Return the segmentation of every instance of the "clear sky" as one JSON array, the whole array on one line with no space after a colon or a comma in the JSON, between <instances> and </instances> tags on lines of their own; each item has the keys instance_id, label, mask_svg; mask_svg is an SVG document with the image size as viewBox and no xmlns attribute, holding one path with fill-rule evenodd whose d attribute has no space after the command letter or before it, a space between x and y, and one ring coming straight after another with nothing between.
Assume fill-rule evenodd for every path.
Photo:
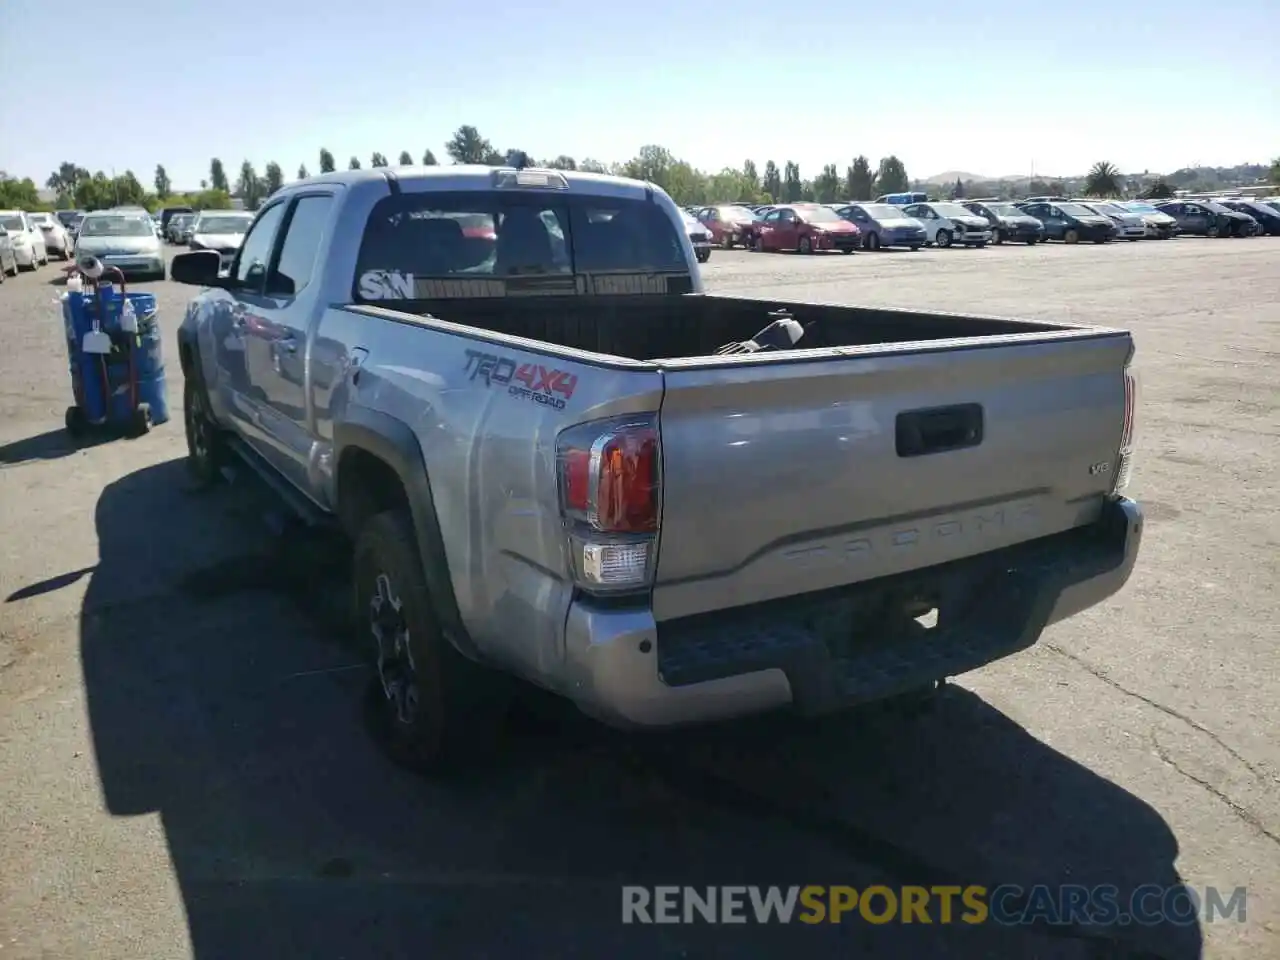
<instances>
[{"instance_id":1,"label":"clear sky","mask_svg":"<svg viewBox=\"0 0 1280 960\"><path fill-rule=\"evenodd\" d=\"M0 62L6 65L0 108L0 169L42 182L61 160L104 171L132 169L148 186L160 161L177 188L195 188L217 155L233 179L242 160L279 162L290 179L302 162L314 173L322 145L345 167L349 157L433 150L445 163L443 145L457 125L471 123L499 149L518 147L541 159L562 153L607 161L628 159L645 143L659 143L704 169L795 160L809 178L825 163L897 153L915 178L955 169L985 175L1078 173L1105 159L1127 172L1267 161L1280 154L1280 0L1076 0L1070 3L953 0L888 3L755 0L623 3L604 0L338 2L334 0L113 0L105 5L0 0ZM99 10L92 25L75 26L74 9Z\"/></svg>"}]
</instances>

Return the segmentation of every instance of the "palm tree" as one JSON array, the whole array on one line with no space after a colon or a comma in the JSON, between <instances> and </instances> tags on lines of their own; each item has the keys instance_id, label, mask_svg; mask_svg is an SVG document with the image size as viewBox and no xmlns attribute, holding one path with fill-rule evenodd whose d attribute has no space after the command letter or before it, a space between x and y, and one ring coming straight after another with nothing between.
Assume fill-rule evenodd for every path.
<instances>
[{"instance_id":1,"label":"palm tree","mask_svg":"<svg viewBox=\"0 0 1280 960\"><path fill-rule=\"evenodd\" d=\"M1094 164L1087 176L1084 186L1084 193L1089 196L1102 197L1113 196L1120 193L1121 174L1117 167L1108 162L1103 161Z\"/></svg>"}]
</instances>

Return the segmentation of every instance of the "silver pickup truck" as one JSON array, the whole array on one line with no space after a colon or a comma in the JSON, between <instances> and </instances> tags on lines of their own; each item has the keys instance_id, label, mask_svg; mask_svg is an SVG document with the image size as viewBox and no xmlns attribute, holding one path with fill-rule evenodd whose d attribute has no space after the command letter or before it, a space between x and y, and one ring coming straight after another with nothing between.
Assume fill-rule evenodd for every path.
<instances>
[{"instance_id":1,"label":"silver pickup truck","mask_svg":"<svg viewBox=\"0 0 1280 960\"><path fill-rule=\"evenodd\" d=\"M1134 419L1133 340L1121 330L994 318L706 295L677 206L652 184L584 173L458 166L338 172L285 186L261 208L228 272L208 251L175 256L172 279L206 288L190 304L179 332L190 468L210 481L233 456L257 468L304 517L337 523L351 538L360 635L376 668L387 721L407 757L427 768L457 756L498 713L511 675L544 687L616 726L658 726L730 718L790 705L809 714L921 690L1030 646L1050 624L1112 596L1129 578L1143 530L1139 506L1120 495L1128 478ZM754 335L782 325L791 333L771 349Z\"/></svg>"}]
</instances>

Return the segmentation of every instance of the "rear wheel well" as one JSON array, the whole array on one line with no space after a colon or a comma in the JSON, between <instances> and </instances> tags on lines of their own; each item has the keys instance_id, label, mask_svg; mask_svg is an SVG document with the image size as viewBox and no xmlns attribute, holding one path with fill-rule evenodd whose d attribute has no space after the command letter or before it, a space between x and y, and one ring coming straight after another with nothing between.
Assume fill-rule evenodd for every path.
<instances>
[{"instance_id":1,"label":"rear wheel well","mask_svg":"<svg viewBox=\"0 0 1280 960\"><path fill-rule=\"evenodd\" d=\"M369 518L385 511L409 507L409 499L403 484L395 470L379 456L361 448L347 448L340 456L337 472L337 513L343 529L354 539Z\"/></svg>"}]
</instances>

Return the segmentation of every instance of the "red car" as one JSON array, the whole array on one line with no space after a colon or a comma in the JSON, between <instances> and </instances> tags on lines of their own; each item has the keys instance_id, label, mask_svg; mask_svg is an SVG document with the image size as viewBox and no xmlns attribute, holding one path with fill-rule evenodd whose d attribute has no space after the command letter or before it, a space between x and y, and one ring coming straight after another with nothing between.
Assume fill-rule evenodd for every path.
<instances>
[{"instance_id":1,"label":"red car","mask_svg":"<svg viewBox=\"0 0 1280 960\"><path fill-rule=\"evenodd\" d=\"M756 226L756 251L776 251L789 250L807 254L827 250L837 250L850 255L860 246L861 236L857 226L841 217L828 207L816 204L785 204L768 211Z\"/></svg>"},{"instance_id":2,"label":"red car","mask_svg":"<svg viewBox=\"0 0 1280 960\"><path fill-rule=\"evenodd\" d=\"M701 208L698 212L697 219L706 226L712 237L712 243L729 250L736 244L745 247L750 247L754 239L754 229L760 218L751 210L746 207L737 205L722 205Z\"/></svg>"}]
</instances>

